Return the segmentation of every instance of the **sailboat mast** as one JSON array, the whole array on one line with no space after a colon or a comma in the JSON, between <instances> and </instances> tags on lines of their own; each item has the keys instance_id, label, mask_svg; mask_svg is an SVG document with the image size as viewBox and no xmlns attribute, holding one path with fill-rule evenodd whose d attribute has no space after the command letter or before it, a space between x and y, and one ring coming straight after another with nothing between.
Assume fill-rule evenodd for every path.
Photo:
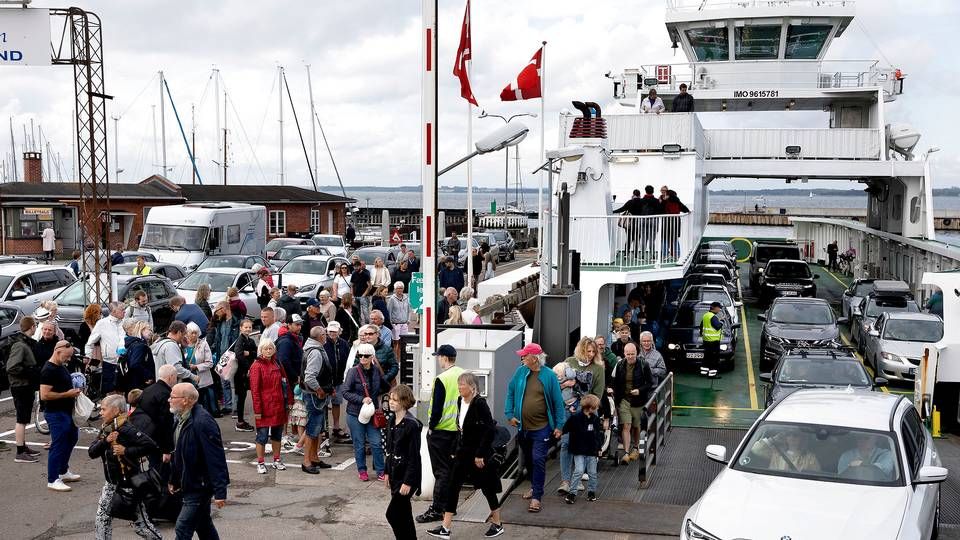
<instances>
[{"instance_id":1,"label":"sailboat mast","mask_svg":"<svg viewBox=\"0 0 960 540\"><path fill-rule=\"evenodd\" d=\"M282 89L279 93L279 144L280 148L279 163L279 173L280 185L284 186L284 159L283 136L283 94ZM284 76L282 66L278 66L278 84L282 85Z\"/></svg>"},{"instance_id":2,"label":"sailboat mast","mask_svg":"<svg viewBox=\"0 0 960 540\"><path fill-rule=\"evenodd\" d=\"M314 178L318 178L317 157L316 125L314 121L311 121L311 132L313 155ZM306 67L308 82L308 91L310 95L310 112L311 120L315 117L316 113L315 111L314 96L312 89L312 81L309 63Z\"/></svg>"},{"instance_id":3,"label":"sailboat mast","mask_svg":"<svg viewBox=\"0 0 960 540\"><path fill-rule=\"evenodd\" d=\"M228 149L227 136L228 132L227 127L227 95L225 89L224 94L224 107L223 130L223 185L227 185L227 169L228 165L227 158L227 147Z\"/></svg>"},{"instance_id":4,"label":"sailboat mast","mask_svg":"<svg viewBox=\"0 0 960 540\"><path fill-rule=\"evenodd\" d=\"M195 158L196 154L195 145L196 140L195 133L196 135L195 116L195 108L194 104L191 104L191 152ZM196 169L194 166L192 169L192 184L196 185Z\"/></svg>"},{"instance_id":5,"label":"sailboat mast","mask_svg":"<svg viewBox=\"0 0 960 540\"><path fill-rule=\"evenodd\" d=\"M216 128L215 135L217 142L217 155L222 155L223 149L221 146L220 134L221 130L220 104L219 99L220 94L219 87L219 70L214 67L213 73L215 88L215 95L214 99L215 107ZM225 185L226 183L225 177L223 181ZM224 109L224 114L226 113L226 109Z\"/></svg>"},{"instance_id":6,"label":"sailboat mast","mask_svg":"<svg viewBox=\"0 0 960 540\"><path fill-rule=\"evenodd\" d=\"M11 151L13 178L15 182L19 181L18 174L16 155L15 141L13 128L12 123L12 117L10 117L9 122L10 139L11 147Z\"/></svg>"},{"instance_id":7,"label":"sailboat mast","mask_svg":"<svg viewBox=\"0 0 960 540\"><path fill-rule=\"evenodd\" d=\"M158 163L158 140L156 118L156 105L151 105L152 122L153 134L153 167Z\"/></svg>"},{"instance_id":8,"label":"sailboat mast","mask_svg":"<svg viewBox=\"0 0 960 540\"><path fill-rule=\"evenodd\" d=\"M167 171L166 138L165 140L165 118L164 89L164 76L163 71L159 71L160 87L160 111L161 131L160 135L161 139L162 161L162 169L161 176L166 177Z\"/></svg>"}]
</instances>

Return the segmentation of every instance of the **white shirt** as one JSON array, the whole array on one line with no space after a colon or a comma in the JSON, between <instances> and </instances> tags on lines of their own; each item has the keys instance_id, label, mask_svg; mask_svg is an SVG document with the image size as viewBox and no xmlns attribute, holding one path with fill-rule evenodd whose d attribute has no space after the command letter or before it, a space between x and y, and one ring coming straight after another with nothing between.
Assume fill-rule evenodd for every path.
<instances>
[{"instance_id":1,"label":"white shirt","mask_svg":"<svg viewBox=\"0 0 960 540\"><path fill-rule=\"evenodd\" d=\"M116 364L118 359L117 348L124 343L125 334L122 328L122 321L111 315L99 320L94 327L88 340L85 349L86 356L92 356L94 346L99 343L101 347L101 351L103 359L106 363Z\"/></svg>"},{"instance_id":2,"label":"white shirt","mask_svg":"<svg viewBox=\"0 0 960 540\"><path fill-rule=\"evenodd\" d=\"M461 403L460 410L458 418L458 425L462 431L464 423L465 418L469 409L469 402L463 401Z\"/></svg>"},{"instance_id":3,"label":"white shirt","mask_svg":"<svg viewBox=\"0 0 960 540\"><path fill-rule=\"evenodd\" d=\"M342 298L343 295L348 292L352 292L351 285L348 277L346 277L339 275L334 279L334 284L336 287L336 293L338 298Z\"/></svg>"},{"instance_id":4,"label":"white shirt","mask_svg":"<svg viewBox=\"0 0 960 540\"><path fill-rule=\"evenodd\" d=\"M660 113L665 111L665 107L663 102L661 98L657 97L652 105L651 105L649 97L644 97L641 104L641 113Z\"/></svg>"},{"instance_id":5,"label":"white shirt","mask_svg":"<svg viewBox=\"0 0 960 540\"><path fill-rule=\"evenodd\" d=\"M281 325L279 321L275 321L270 327L264 329L261 335L261 338L268 338L275 342L278 338L278 333Z\"/></svg>"}]
</instances>

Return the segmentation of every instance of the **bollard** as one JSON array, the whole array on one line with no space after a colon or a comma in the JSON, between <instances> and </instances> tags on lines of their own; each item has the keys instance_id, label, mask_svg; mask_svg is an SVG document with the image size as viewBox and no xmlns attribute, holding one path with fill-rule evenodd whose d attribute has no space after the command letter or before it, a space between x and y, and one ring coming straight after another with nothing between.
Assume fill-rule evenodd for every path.
<instances>
[{"instance_id":1,"label":"bollard","mask_svg":"<svg viewBox=\"0 0 960 540\"><path fill-rule=\"evenodd\" d=\"M940 412L935 406L933 409L931 425L931 433L932 437L936 438L940 438L942 436L941 433Z\"/></svg>"}]
</instances>

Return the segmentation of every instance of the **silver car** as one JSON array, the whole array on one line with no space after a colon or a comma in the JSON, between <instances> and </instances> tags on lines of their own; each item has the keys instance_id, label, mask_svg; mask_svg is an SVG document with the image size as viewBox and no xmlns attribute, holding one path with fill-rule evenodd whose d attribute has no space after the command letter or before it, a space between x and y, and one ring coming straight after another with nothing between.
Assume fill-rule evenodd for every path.
<instances>
[{"instance_id":1,"label":"silver car","mask_svg":"<svg viewBox=\"0 0 960 540\"><path fill-rule=\"evenodd\" d=\"M861 300L860 306L854 309L854 320L851 324L851 338L856 344L860 352L864 352L864 344L867 334L878 318L885 313L897 312L918 313L922 310L912 297L904 296L879 296L874 293Z\"/></svg>"},{"instance_id":2,"label":"silver car","mask_svg":"<svg viewBox=\"0 0 960 540\"><path fill-rule=\"evenodd\" d=\"M843 293L841 301L841 316L852 320L853 311L855 306L859 306L862 299L869 295L874 289L874 282L877 280L873 278L861 278L854 281Z\"/></svg>"},{"instance_id":3,"label":"silver car","mask_svg":"<svg viewBox=\"0 0 960 540\"><path fill-rule=\"evenodd\" d=\"M228 287L237 287L239 291L239 296L247 308L247 317L257 320L260 315L260 308L254 288L257 278L256 274L245 268L225 268L217 267L196 271L186 277L176 285L178 294L184 297L187 303L193 303L199 286L203 284L209 285L211 289L209 303L212 309L216 302L225 299Z\"/></svg>"},{"instance_id":4,"label":"silver car","mask_svg":"<svg viewBox=\"0 0 960 540\"><path fill-rule=\"evenodd\" d=\"M925 348L941 339L944 331L943 321L938 316L925 313L895 312L882 313L864 336L864 359L875 368L877 375L892 380L913 381Z\"/></svg>"},{"instance_id":5,"label":"silver car","mask_svg":"<svg viewBox=\"0 0 960 540\"><path fill-rule=\"evenodd\" d=\"M282 288L291 285L295 285L299 288L296 297L303 307L310 298L316 298L320 291L331 288L337 270L342 264L350 264L346 258L327 255L305 255L296 258L287 263L278 275L278 287Z\"/></svg>"},{"instance_id":6,"label":"silver car","mask_svg":"<svg viewBox=\"0 0 960 540\"><path fill-rule=\"evenodd\" d=\"M32 314L43 301L52 299L67 286L77 280L70 268L31 264L0 264L0 299L6 302L14 304L25 314Z\"/></svg>"}]
</instances>

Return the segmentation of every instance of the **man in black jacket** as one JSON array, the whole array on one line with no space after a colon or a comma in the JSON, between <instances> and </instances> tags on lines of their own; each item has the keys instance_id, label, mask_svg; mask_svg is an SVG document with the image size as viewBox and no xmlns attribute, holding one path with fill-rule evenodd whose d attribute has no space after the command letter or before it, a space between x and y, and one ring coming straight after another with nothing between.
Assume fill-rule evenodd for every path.
<instances>
[{"instance_id":1,"label":"man in black jacket","mask_svg":"<svg viewBox=\"0 0 960 540\"><path fill-rule=\"evenodd\" d=\"M650 392L653 388L653 377L649 364L645 361L638 361L638 349L635 343L631 342L624 345L624 360L618 366L614 384L614 400L618 408L620 421L622 428L622 439L625 452L623 462L627 463L639 457L639 451L635 448L631 451L631 435L635 436L633 441L639 441L639 434L646 415L643 408L649 398Z\"/></svg>"},{"instance_id":2,"label":"man in black jacket","mask_svg":"<svg viewBox=\"0 0 960 540\"><path fill-rule=\"evenodd\" d=\"M300 301L296 296L298 285L291 284L286 286L285 291L277 303L277 307L283 308L286 312L286 322L290 322L294 314L295 315L302 316Z\"/></svg>"},{"instance_id":3,"label":"man in black jacket","mask_svg":"<svg viewBox=\"0 0 960 540\"><path fill-rule=\"evenodd\" d=\"M40 453L32 450L25 443L26 425L30 423L36 393L39 388L39 376L41 364L35 358L37 342L31 337L36 329L35 319L29 316L22 318L19 324L20 332L9 337L9 346L4 348L7 356L0 359L4 362L16 413L15 438L17 448L15 463L36 463Z\"/></svg>"},{"instance_id":4,"label":"man in black jacket","mask_svg":"<svg viewBox=\"0 0 960 540\"><path fill-rule=\"evenodd\" d=\"M220 429L210 413L197 404L199 392L191 383L179 383L172 388L169 400L171 410L178 418L174 434L175 448L172 461L173 469L169 484L170 493L182 491L183 503L175 528L177 538L193 538L194 532L202 539L220 540L210 514L210 500L219 509L225 505L229 477Z\"/></svg>"},{"instance_id":5,"label":"man in black jacket","mask_svg":"<svg viewBox=\"0 0 960 540\"><path fill-rule=\"evenodd\" d=\"M335 365L334 381L335 391L330 402L330 407L332 411L333 429L333 436L339 444L346 437L340 426L340 418L341 404L340 387L342 386L351 346L349 342L341 337L342 327L337 321L330 321L327 327L327 338L324 348L328 357Z\"/></svg>"},{"instance_id":6,"label":"man in black jacket","mask_svg":"<svg viewBox=\"0 0 960 540\"><path fill-rule=\"evenodd\" d=\"M162 365L158 371L158 380L143 390L140 400L136 409L130 416L130 422L148 435L156 444L156 450L147 455L151 467L159 471L163 470L162 464L170 461L174 446L173 436L174 422L174 416L170 410L169 399L172 387L177 381L177 372L173 365Z\"/></svg>"},{"instance_id":7,"label":"man in black jacket","mask_svg":"<svg viewBox=\"0 0 960 540\"><path fill-rule=\"evenodd\" d=\"M679 94L673 99L672 108L672 112L694 112L694 97L687 92L687 85L684 83L679 86Z\"/></svg>"}]
</instances>

